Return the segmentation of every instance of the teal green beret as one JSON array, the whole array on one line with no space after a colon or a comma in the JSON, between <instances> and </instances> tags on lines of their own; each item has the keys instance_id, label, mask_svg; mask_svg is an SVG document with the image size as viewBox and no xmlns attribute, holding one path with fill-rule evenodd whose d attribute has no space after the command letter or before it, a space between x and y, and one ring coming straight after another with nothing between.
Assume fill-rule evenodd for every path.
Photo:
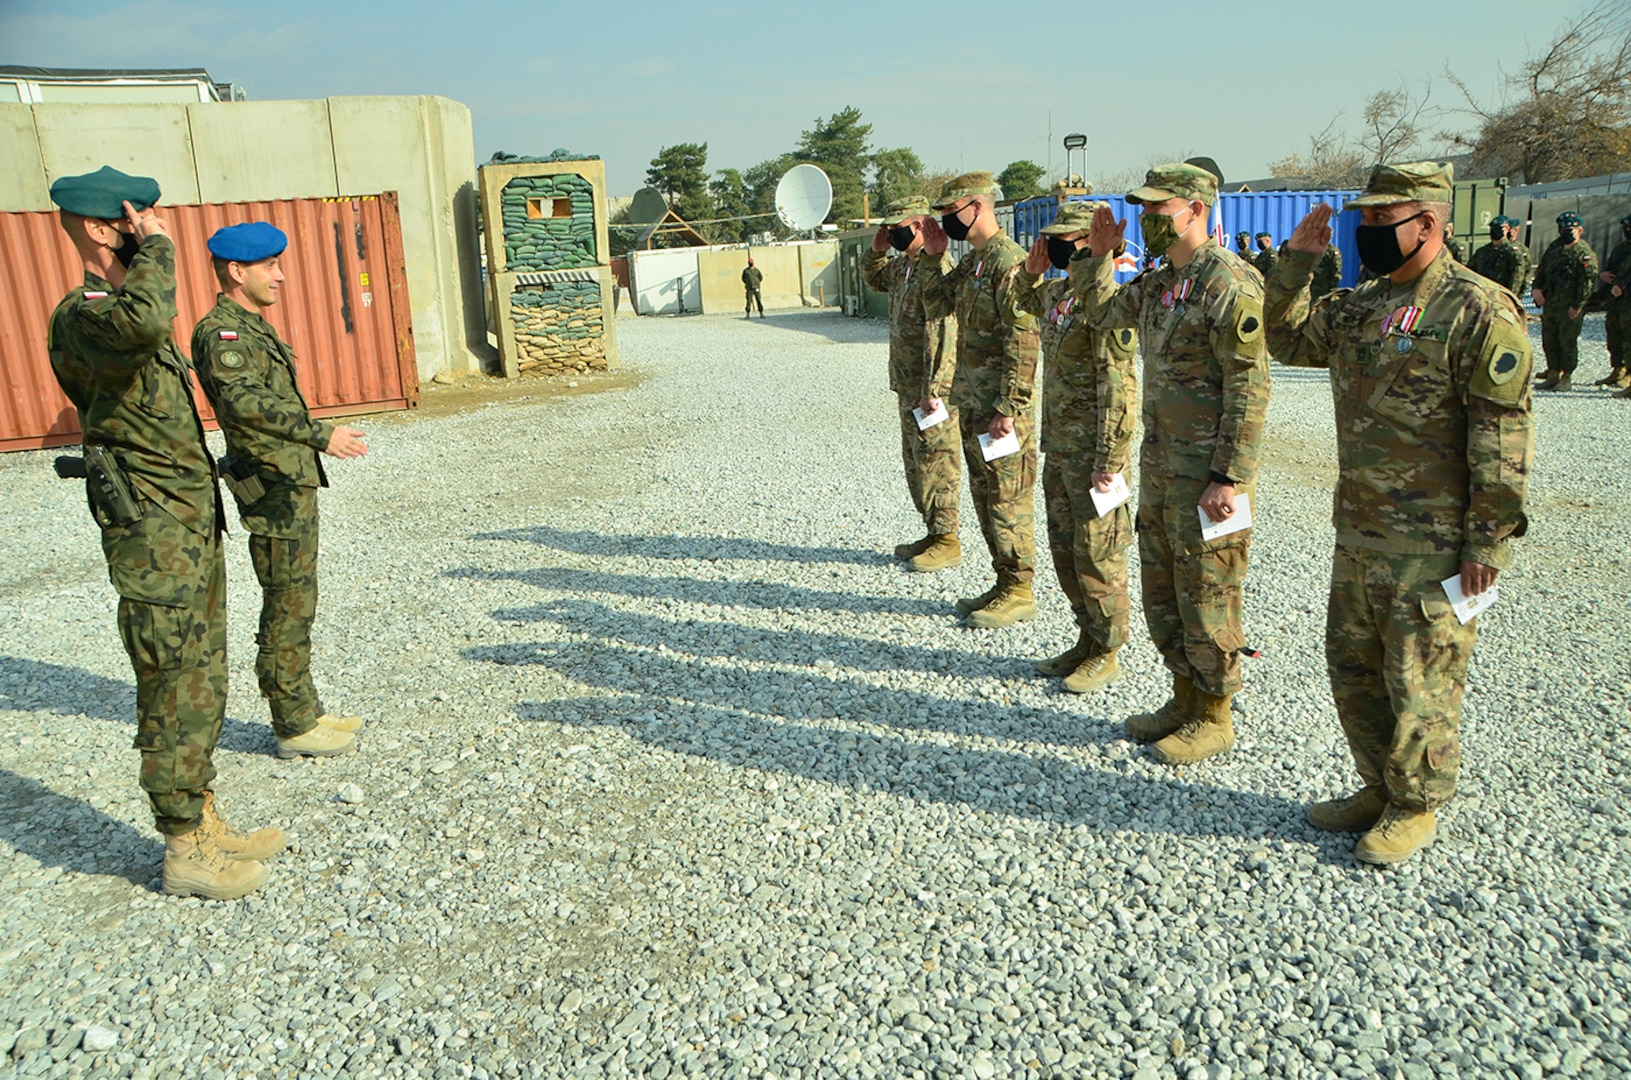
<instances>
[{"instance_id":1,"label":"teal green beret","mask_svg":"<svg viewBox=\"0 0 1631 1080\"><path fill-rule=\"evenodd\" d=\"M1263 231L1255 234L1254 239L1267 238L1272 240L1272 236L1269 232Z\"/></svg>"},{"instance_id":2,"label":"teal green beret","mask_svg":"<svg viewBox=\"0 0 1631 1080\"><path fill-rule=\"evenodd\" d=\"M56 179L50 189L50 198L63 210L85 217L106 220L124 219L123 203L128 201L137 212L155 205L160 197L160 188L156 180L148 177L133 177L109 166L105 166L95 172Z\"/></svg>"},{"instance_id":3,"label":"teal green beret","mask_svg":"<svg viewBox=\"0 0 1631 1080\"><path fill-rule=\"evenodd\" d=\"M1559 226L1578 227L1582 225L1581 217L1575 211L1565 211L1558 215L1556 221Z\"/></svg>"},{"instance_id":4,"label":"teal green beret","mask_svg":"<svg viewBox=\"0 0 1631 1080\"><path fill-rule=\"evenodd\" d=\"M206 245L211 254L223 260L244 263L253 263L281 254L287 246L287 236L283 231L267 222L249 222L218 229L208 240Z\"/></svg>"}]
</instances>

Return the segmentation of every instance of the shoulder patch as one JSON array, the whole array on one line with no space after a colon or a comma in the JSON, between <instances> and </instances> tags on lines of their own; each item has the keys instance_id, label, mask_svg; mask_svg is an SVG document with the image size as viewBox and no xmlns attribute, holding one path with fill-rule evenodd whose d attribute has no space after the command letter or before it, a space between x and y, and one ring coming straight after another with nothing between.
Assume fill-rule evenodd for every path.
<instances>
[{"instance_id":1,"label":"shoulder patch","mask_svg":"<svg viewBox=\"0 0 1631 1080\"><path fill-rule=\"evenodd\" d=\"M225 341L235 341L239 338L237 332L229 330L221 330L219 333L219 339Z\"/></svg>"},{"instance_id":2,"label":"shoulder patch","mask_svg":"<svg viewBox=\"0 0 1631 1080\"><path fill-rule=\"evenodd\" d=\"M1234 328L1234 337L1241 343L1253 342L1263 335L1263 323L1261 311L1254 305L1241 305L1237 310Z\"/></svg>"},{"instance_id":3,"label":"shoulder patch","mask_svg":"<svg viewBox=\"0 0 1631 1080\"><path fill-rule=\"evenodd\" d=\"M1132 346L1135 332L1129 328L1124 328L1119 333L1120 343L1124 346Z\"/></svg>"},{"instance_id":4,"label":"shoulder patch","mask_svg":"<svg viewBox=\"0 0 1631 1080\"><path fill-rule=\"evenodd\" d=\"M218 361L221 366L234 369L242 367L245 363L245 359L243 355L235 351L226 351L221 354Z\"/></svg>"},{"instance_id":5,"label":"shoulder patch","mask_svg":"<svg viewBox=\"0 0 1631 1080\"><path fill-rule=\"evenodd\" d=\"M1504 321L1495 321L1491 323L1482 354L1471 378L1468 389L1469 395L1507 406L1520 406L1527 391L1532 360L1532 352L1526 330Z\"/></svg>"},{"instance_id":6,"label":"shoulder patch","mask_svg":"<svg viewBox=\"0 0 1631 1080\"><path fill-rule=\"evenodd\" d=\"M103 291L87 291L83 293L83 299L88 300L99 300L107 297L110 293Z\"/></svg>"}]
</instances>

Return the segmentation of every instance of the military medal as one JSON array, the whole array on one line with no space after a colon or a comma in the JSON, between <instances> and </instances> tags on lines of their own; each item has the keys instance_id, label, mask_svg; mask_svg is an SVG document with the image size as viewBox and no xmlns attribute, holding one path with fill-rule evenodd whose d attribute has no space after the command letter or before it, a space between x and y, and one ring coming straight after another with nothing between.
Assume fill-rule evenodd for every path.
<instances>
[{"instance_id":1,"label":"military medal","mask_svg":"<svg viewBox=\"0 0 1631 1080\"><path fill-rule=\"evenodd\" d=\"M1403 334L1412 334L1424 310L1417 306L1409 306L1395 310L1383 319L1380 328L1380 336L1385 338L1393 329L1397 329Z\"/></svg>"}]
</instances>

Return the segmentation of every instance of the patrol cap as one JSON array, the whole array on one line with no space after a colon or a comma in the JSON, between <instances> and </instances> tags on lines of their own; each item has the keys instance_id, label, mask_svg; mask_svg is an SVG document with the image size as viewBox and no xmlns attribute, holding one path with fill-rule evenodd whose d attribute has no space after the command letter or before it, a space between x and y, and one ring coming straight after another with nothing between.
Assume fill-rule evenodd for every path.
<instances>
[{"instance_id":1,"label":"patrol cap","mask_svg":"<svg viewBox=\"0 0 1631 1080\"><path fill-rule=\"evenodd\" d=\"M283 231L267 222L248 222L222 228L213 233L205 244L212 255L223 260L244 263L253 263L281 254L287 246L287 236Z\"/></svg>"},{"instance_id":2,"label":"patrol cap","mask_svg":"<svg viewBox=\"0 0 1631 1080\"><path fill-rule=\"evenodd\" d=\"M922 196L912 196L890 203L887 208L881 224L888 226L897 226L910 219L923 216L929 216L933 212L926 197Z\"/></svg>"},{"instance_id":3,"label":"patrol cap","mask_svg":"<svg viewBox=\"0 0 1631 1080\"><path fill-rule=\"evenodd\" d=\"M1559 226L1574 227L1582 227L1582 221L1578 213L1571 211L1564 211L1557 216L1556 222Z\"/></svg>"},{"instance_id":4,"label":"patrol cap","mask_svg":"<svg viewBox=\"0 0 1631 1080\"><path fill-rule=\"evenodd\" d=\"M49 188L50 197L62 210L85 217L106 220L122 220L126 216L122 204L128 201L136 211L147 210L160 199L160 187L154 178L131 176L109 166L105 166L95 172L58 178Z\"/></svg>"},{"instance_id":5,"label":"patrol cap","mask_svg":"<svg viewBox=\"0 0 1631 1080\"><path fill-rule=\"evenodd\" d=\"M1379 164L1374 166L1363 194L1346 202L1342 210L1415 202L1448 203L1453 201L1453 164L1426 161L1393 165Z\"/></svg>"},{"instance_id":6,"label":"patrol cap","mask_svg":"<svg viewBox=\"0 0 1631 1080\"><path fill-rule=\"evenodd\" d=\"M1147 171L1144 184L1126 195L1126 201L1136 205L1163 202L1175 197L1201 201L1209 205L1216 204L1218 179L1215 174L1201 167L1185 163L1169 163L1156 166Z\"/></svg>"},{"instance_id":7,"label":"patrol cap","mask_svg":"<svg viewBox=\"0 0 1631 1080\"><path fill-rule=\"evenodd\" d=\"M1098 207L1109 207L1104 201L1072 201L1061 205L1053 222L1039 230L1043 236L1059 236L1087 232L1090 228L1094 213Z\"/></svg>"},{"instance_id":8,"label":"patrol cap","mask_svg":"<svg viewBox=\"0 0 1631 1080\"><path fill-rule=\"evenodd\" d=\"M998 188L993 174L988 171L976 171L962 174L947 182L938 200L933 203L933 210L941 210L950 204L966 197L976 195L994 195Z\"/></svg>"}]
</instances>

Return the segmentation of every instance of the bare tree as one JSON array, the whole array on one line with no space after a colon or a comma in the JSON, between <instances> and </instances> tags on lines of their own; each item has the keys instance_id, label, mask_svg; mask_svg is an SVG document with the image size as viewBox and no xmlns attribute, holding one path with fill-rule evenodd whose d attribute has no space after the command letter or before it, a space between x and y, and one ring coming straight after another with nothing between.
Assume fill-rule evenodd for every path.
<instances>
[{"instance_id":1,"label":"bare tree","mask_svg":"<svg viewBox=\"0 0 1631 1080\"><path fill-rule=\"evenodd\" d=\"M1270 175L1277 178L1293 179L1312 190L1331 190L1352 188L1363 182L1367 170L1363 154L1339 129L1342 114L1338 113L1322 131L1309 137L1309 149L1307 154L1294 153L1270 164Z\"/></svg>"},{"instance_id":2,"label":"bare tree","mask_svg":"<svg viewBox=\"0 0 1631 1080\"><path fill-rule=\"evenodd\" d=\"M1418 160L1424 156L1425 125L1436 116L1437 111L1429 106L1431 83L1423 81L1420 99L1413 97L1408 86L1402 83L1395 89L1378 91L1367 98L1362 112L1365 128L1359 142L1359 150L1368 165L1387 162Z\"/></svg>"},{"instance_id":3,"label":"bare tree","mask_svg":"<svg viewBox=\"0 0 1631 1080\"><path fill-rule=\"evenodd\" d=\"M1457 143L1472 152L1474 170L1487 175L1521 175L1526 182L1537 183L1631 169L1631 9L1621 0L1603 0L1563 25L1554 40L1525 63L1519 73L1506 76L1500 101L1490 104L1481 103L1462 79L1447 69L1446 75L1466 100L1465 112L1475 118L1476 130L1457 136Z\"/></svg>"}]
</instances>

